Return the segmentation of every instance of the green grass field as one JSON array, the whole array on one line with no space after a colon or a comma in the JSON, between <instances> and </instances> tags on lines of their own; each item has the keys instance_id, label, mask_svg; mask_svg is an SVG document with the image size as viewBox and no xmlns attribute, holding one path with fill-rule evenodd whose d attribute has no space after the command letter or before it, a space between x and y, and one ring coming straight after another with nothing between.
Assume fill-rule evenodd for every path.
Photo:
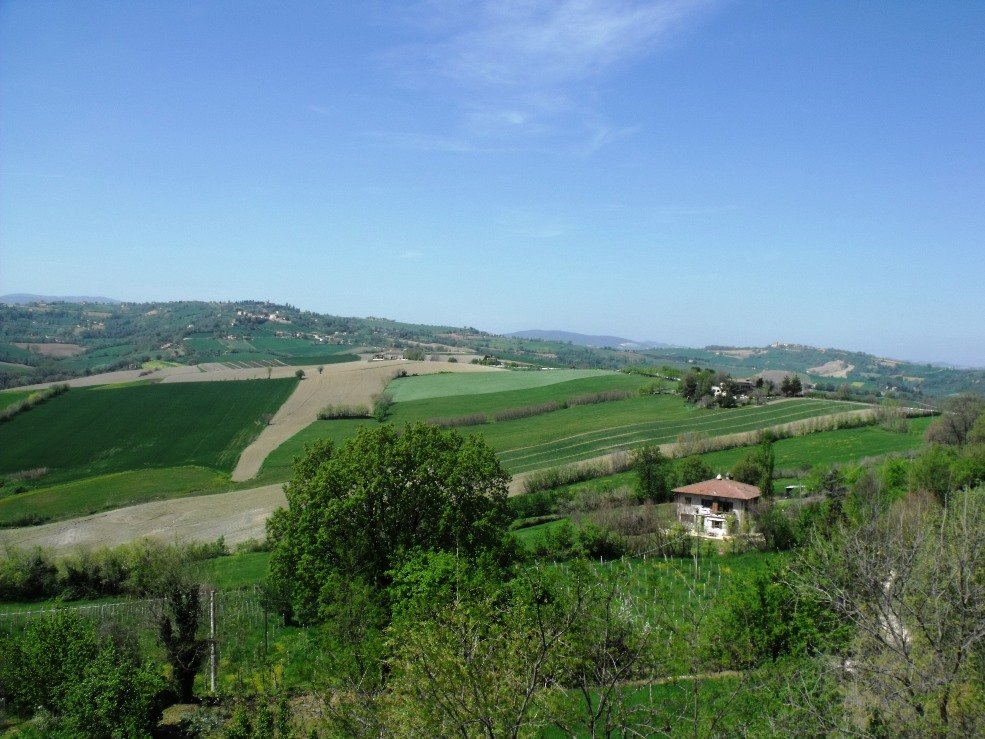
<instances>
[{"instance_id":1,"label":"green grass field","mask_svg":"<svg viewBox=\"0 0 985 739\"><path fill-rule=\"evenodd\" d=\"M509 472L518 473L579 461L648 443L674 442L680 432L700 431L712 436L741 432L864 407L833 401L806 399L732 409L697 409L673 395L645 396L633 395L623 400L565 408L538 416L461 428L462 433L483 435ZM432 395L423 399L396 402L389 420L398 426L412 422L482 413L491 417L499 410L563 401L579 395L609 390L634 391L648 379L619 373L576 374L573 379L520 389L493 390L503 377L512 382L522 382L525 375L537 376L553 372L513 372L467 375L445 375L405 378L393 381L388 387L399 398L403 384L433 381L422 385L420 392ZM259 482L270 482L288 477L292 460L303 451L304 445L325 437L339 443L364 425L375 423L367 420L317 421L278 448L266 459ZM472 395L440 395L444 382L459 390L474 383L485 391Z\"/></svg>"},{"instance_id":2,"label":"green grass field","mask_svg":"<svg viewBox=\"0 0 985 739\"><path fill-rule=\"evenodd\" d=\"M226 491L231 488L228 477L208 468L192 466L131 471L102 475L51 486L42 487L19 494L8 494L0 498L0 523L9 524L24 520L29 516L37 516L45 520L61 520L155 500ZM0 490L14 489L14 485L9 485Z\"/></svg>"},{"instance_id":3,"label":"green grass field","mask_svg":"<svg viewBox=\"0 0 985 739\"><path fill-rule=\"evenodd\" d=\"M36 391L20 390L7 390L0 393L0 410L23 400L25 400Z\"/></svg>"},{"instance_id":4,"label":"green grass field","mask_svg":"<svg viewBox=\"0 0 985 739\"><path fill-rule=\"evenodd\" d=\"M476 395L542 387L572 380L603 376L616 377L621 374L606 370L561 370L501 371L482 373L454 373L408 377L392 382L388 389L398 403L442 397L466 395L470 397Z\"/></svg>"},{"instance_id":5,"label":"green grass field","mask_svg":"<svg viewBox=\"0 0 985 739\"><path fill-rule=\"evenodd\" d=\"M933 417L911 419L909 433L901 434L887 431L878 426L820 432L804 436L781 439L774 444L776 470L807 469L816 464L829 465L854 463L864 458L888 454L918 451L923 445L923 434ZM635 483L635 472L629 471L565 486L564 489L572 492L587 491L605 493L624 487L632 487ZM738 447L733 449L711 452L700 455L716 474L725 474L743 457L750 452L750 447ZM789 481L777 479L776 483L777 491Z\"/></svg>"},{"instance_id":6,"label":"green grass field","mask_svg":"<svg viewBox=\"0 0 985 739\"><path fill-rule=\"evenodd\" d=\"M270 558L270 552L240 553L208 560L201 563L198 569L200 577L211 586L224 590L246 587L258 584L266 577L268 563Z\"/></svg>"},{"instance_id":7,"label":"green grass field","mask_svg":"<svg viewBox=\"0 0 985 739\"><path fill-rule=\"evenodd\" d=\"M250 344L257 350L269 352L279 355L296 357L313 356L328 356L349 351L353 347L346 345L323 344L296 338L268 336L259 336L250 340Z\"/></svg>"},{"instance_id":8,"label":"green grass field","mask_svg":"<svg viewBox=\"0 0 985 739\"><path fill-rule=\"evenodd\" d=\"M885 454L915 451L923 446L925 430L934 419L930 417L910 419L908 432L904 434L887 431L878 426L870 426L853 429L843 429L781 440L775 443L774 448L776 469L806 469L817 464L826 465L856 462L866 457L872 457ZM749 449L738 448L701 455L716 472L729 469L748 453Z\"/></svg>"},{"instance_id":9,"label":"green grass field","mask_svg":"<svg viewBox=\"0 0 985 739\"><path fill-rule=\"evenodd\" d=\"M292 379L84 388L76 388L0 425L0 475L45 466L50 472L44 481L46 485L119 472L151 468L201 466L224 472L231 471L244 447L260 432L262 415L276 412L294 389L298 380Z\"/></svg>"}]
</instances>

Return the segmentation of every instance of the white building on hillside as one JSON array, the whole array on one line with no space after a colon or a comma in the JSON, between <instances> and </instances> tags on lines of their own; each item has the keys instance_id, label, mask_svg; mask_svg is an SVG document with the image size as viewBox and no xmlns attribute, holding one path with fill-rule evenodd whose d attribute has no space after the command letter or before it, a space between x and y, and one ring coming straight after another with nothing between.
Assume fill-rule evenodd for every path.
<instances>
[{"instance_id":1,"label":"white building on hillside","mask_svg":"<svg viewBox=\"0 0 985 739\"><path fill-rule=\"evenodd\" d=\"M690 526L697 533L708 536L721 537L726 534L728 517L733 515L739 524L748 517L762 495L758 487L728 479L719 478L708 480L674 489L678 521Z\"/></svg>"}]
</instances>

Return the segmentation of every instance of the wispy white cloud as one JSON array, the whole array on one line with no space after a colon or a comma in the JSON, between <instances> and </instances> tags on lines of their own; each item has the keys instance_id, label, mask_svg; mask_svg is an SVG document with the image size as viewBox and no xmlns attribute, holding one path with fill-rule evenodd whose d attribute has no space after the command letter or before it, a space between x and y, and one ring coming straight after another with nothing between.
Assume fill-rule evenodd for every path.
<instances>
[{"instance_id":1,"label":"wispy white cloud","mask_svg":"<svg viewBox=\"0 0 985 739\"><path fill-rule=\"evenodd\" d=\"M640 57L650 51L706 3L699 0L669 0L644 2L627 0L494 0L483 4L465 25L432 49L437 72L468 85L536 88L564 83L602 73L617 65Z\"/></svg>"},{"instance_id":2,"label":"wispy white cloud","mask_svg":"<svg viewBox=\"0 0 985 739\"><path fill-rule=\"evenodd\" d=\"M451 90L461 111L462 134L474 138L533 138L555 135L577 143L570 145L578 153L589 154L632 131L634 126L584 123L603 118L594 101L593 89L605 78L642 59L668 41L684 25L715 0L488 0L464 12L460 4L433 0L415 8L413 22L429 36L431 41L402 48L394 58L394 66L409 84Z\"/></svg>"},{"instance_id":3,"label":"wispy white cloud","mask_svg":"<svg viewBox=\"0 0 985 739\"><path fill-rule=\"evenodd\" d=\"M402 260L414 261L419 260L423 258L423 253L417 250L406 250L399 255Z\"/></svg>"}]
</instances>

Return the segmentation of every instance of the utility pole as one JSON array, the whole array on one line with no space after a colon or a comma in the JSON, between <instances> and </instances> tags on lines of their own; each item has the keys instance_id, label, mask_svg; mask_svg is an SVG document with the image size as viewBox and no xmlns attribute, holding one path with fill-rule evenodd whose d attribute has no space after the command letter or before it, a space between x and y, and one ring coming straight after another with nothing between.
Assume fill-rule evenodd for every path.
<instances>
[{"instance_id":1,"label":"utility pole","mask_svg":"<svg viewBox=\"0 0 985 739\"><path fill-rule=\"evenodd\" d=\"M210 689L213 695L217 692L217 684L218 650L216 630L216 606L215 595L216 591L212 587L209 594L210 638Z\"/></svg>"}]
</instances>

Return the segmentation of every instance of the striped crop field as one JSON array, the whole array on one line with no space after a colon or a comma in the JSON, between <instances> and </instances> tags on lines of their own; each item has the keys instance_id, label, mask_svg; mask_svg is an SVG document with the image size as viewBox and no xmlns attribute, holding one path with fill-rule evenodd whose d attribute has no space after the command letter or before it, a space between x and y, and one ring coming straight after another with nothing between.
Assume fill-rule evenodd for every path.
<instances>
[{"instance_id":1,"label":"striped crop field","mask_svg":"<svg viewBox=\"0 0 985 739\"><path fill-rule=\"evenodd\" d=\"M524 390L548 386L580 379L601 377L610 378L624 378L628 376L608 370L583 370L557 369L549 370L511 371L507 370L485 373L454 373L414 376L400 379L391 383L387 389L398 403L453 396L466 396Z\"/></svg>"},{"instance_id":2,"label":"striped crop field","mask_svg":"<svg viewBox=\"0 0 985 739\"><path fill-rule=\"evenodd\" d=\"M388 389L401 398L402 389L424 380L436 381L402 397L412 397L424 391L429 397L396 402L388 420L398 426L413 422L485 414L489 422L459 429L464 434L482 434L510 473L520 473L580 461L649 443L672 443L682 432L701 432L710 437L746 432L867 407L861 404L815 399L795 399L734 409L698 409L674 395L640 395L635 392L647 379L620 373L571 374L568 379L544 385L494 390L506 383L524 383L527 376L553 375L546 372L503 372L471 375L402 378L391 383ZM302 452L305 443L328 437L339 443L372 420L317 421L275 450L265 462L261 477L264 483L289 477L291 459ZM624 399L585 405L572 405L538 415L495 422L497 411L568 401L583 395L610 391L629 392ZM470 388L479 392L454 395L437 394L449 388Z\"/></svg>"},{"instance_id":3,"label":"striped crop field","mask_svg":"<svg viewBox=\"0 0 985 739\"><path fill-rule=\"evenodd\" d=\"M593 406L570 408L555 414L488 426L484 430L487 441L497 450L500 460L509 471L516 473L579 461L618 451L627 450L645 443L661 444L674 442L683 432L699 432L711 437L746 432L862 408L864 405L813 399L798 399L766 405L724 410L718 409L701 410L683 406L680 398L658 397L637 400L663 401L660 413L640 414L628 423L622 414L612 413L607 417L592 417L595 410L616 410L610 407L633 401ZM570 414L572 418L560 419L561 414Z\"/></svg>"}]
</instances>

